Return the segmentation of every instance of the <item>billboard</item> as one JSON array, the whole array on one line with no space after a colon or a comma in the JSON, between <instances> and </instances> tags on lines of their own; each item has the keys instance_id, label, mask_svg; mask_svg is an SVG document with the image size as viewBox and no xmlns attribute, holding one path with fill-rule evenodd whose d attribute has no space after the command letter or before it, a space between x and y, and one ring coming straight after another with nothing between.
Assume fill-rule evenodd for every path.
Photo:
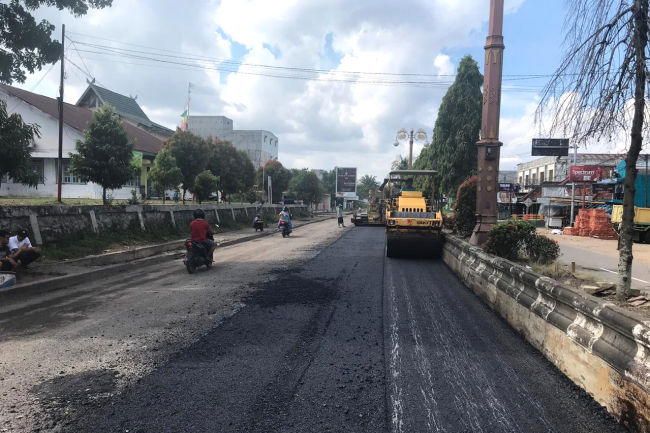
<instances>
[{"instance_id":1,"label":"billboard","mask_svg":"<svg viewBox=\"0 0 650 433\"><path fill-rule=\"evenodd\" d=\"M569 143L569 139L543 139L539 138L537 139L532 139L532 156L568 156Z\"/></svg>"},{"instance_id":2,"label":"billboard","mask_svg":"<svg viewBox=\"0 0 650 433\"><path fill-rule=\"evenodd\" d=\"M357 172L357 168L346 168L336 167L336 197L352 198L351 199L357 196L356 192Z\"/></svg>"},{"instance_id":3,"label":"billboard","mask_svg":"<svg viewBox=\"0 0 650 433\"><path fill-rule=\"evenodd\" d=\"M594 182L602 178L602 168L599 166L571 166L569 172L569 182Z\"/></svg>"}]
</instances>

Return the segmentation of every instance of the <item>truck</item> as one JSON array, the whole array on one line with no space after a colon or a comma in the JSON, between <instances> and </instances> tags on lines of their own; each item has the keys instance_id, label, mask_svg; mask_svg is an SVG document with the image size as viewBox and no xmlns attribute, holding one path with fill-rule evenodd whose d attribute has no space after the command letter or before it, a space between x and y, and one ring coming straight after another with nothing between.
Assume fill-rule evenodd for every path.
<instances>
[{"instance_id":1,"label":"truck","mask_svg":"<svg viewBox=\"0 0 650 433\"><path fill-rule=\"evenodd\" d=\"M442 254L443 240L442 228L443 224L443 216L441 211L434 208L432 201L426 197L423 192L413 188L413 177L418 176L433 176L437 172L433 170L395 170L390 172L382 187L388 186L388 197L386 201L386 257L394 257L413 256L438 257Z\"/></svg>"},{"instance_id":2,"label":"truck","mask_svg":"<svg viewBox=\"0 0 650 433\"><path fill-rule=\"evenodd\" d=\"M639 207L635 206L634 211L634 224L633 228L634 232L634 242L645 243L650 242L650 208L644 207ZM617 233L620 233L620 226L622 221L623 209L623 205L613 205L612 208L611 220L612 226Z\"/></svg>"}]
</instances>

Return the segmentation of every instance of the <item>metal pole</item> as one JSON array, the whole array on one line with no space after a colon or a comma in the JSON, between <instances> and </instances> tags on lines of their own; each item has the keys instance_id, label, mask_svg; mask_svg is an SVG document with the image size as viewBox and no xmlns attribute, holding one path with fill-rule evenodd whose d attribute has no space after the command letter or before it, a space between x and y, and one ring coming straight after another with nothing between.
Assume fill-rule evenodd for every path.
<instances>
[{"instance_id":1,"label":"metal pole","mask_svg":"<svg viewBox=\"0 0 650 433\"><path fill-rule=\"evenodd\" d=\"M648 155L646 152L645 157L645 207L648 207Z\"/></svg>"},{"instance_id":2,"label":"metal pole","mask_svg":"<svg viewBox=\"0 0 650 433\"><path fill-rule=\"evenodd\" d=\"M413 142L414 132L412 128L410 132L409 143L409 155L408 168L411 169L412 169L412 154Z\"/></svg>"},{"instance_id":3,"label":"metal pole","mask_svg":"<svg viewBox=\"0 0 650 433\"><path fill-rule=\"evenodd\" d=\"M569 225L573 226L574 220L574 210L575 188L575 182L572 182L572 189L571 202L570 219L570 223ZM577 144L574 144L574 154L573 165L575 166L577 162ZM570 173L570 167L569 169L569 175Z\"/></svg>"},{"instance_id":4,"label":"metal pole","mask_svg":"<svg viewBox=\"0 0 650 433\"><path fill-rule=\"evenodd\" d=\"M59 111L59 132L57 168L57 200L60 204L62 201L62 149L63 131L64 89L64 64L65 42L65 26L63 23L62 27L61 56L60 60L61 64L60 81Z\"/></svg>"}]
</instances>

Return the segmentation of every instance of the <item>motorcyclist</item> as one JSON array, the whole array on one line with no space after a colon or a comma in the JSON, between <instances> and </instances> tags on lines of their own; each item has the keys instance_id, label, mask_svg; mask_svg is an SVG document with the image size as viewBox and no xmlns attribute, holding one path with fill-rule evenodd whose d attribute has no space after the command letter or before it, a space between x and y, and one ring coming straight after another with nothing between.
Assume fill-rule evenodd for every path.
<instances>
[{"instance_id":1,"label":"motorcyclist","mask_svg":"<svg viewBox=\"0 0 650 433\"><path fill-rule=\"evenodd\" d=\"M279 213L278 230L281 226L281 222L283 222L287 225L289 233L290 231L291 233L292 229L291 214L290 214L288 206L284 206L283 210Z\"/></svg>"},{"instance_id":2,"label":"motorcyclist","mask_svg":"<svg viewBox=\"0 0 650 433\"><path fill-rule=\"evenodd\" d=\"M190 224L191 237L192 241L202 242L209 247L209 256L210 260L213 260L213 253L216 247L216 245L213 239L213 234L211 226L205 219L205 214L202 209L198 209L193 212L194 220Z\"/></svg>"},{"instance_id":3,"label":"motorcyclist","mask_svg":"<svg viewBox=\"0 0 650 433\"><path fill-rule=\"evenodd\" d=\"M253 223L253 227L255 230L256 232L259 228L260 231L263 231L264 227L264 222L261 216L262 215L258 213L254 218Z\"/></svg>"}]
</instances>

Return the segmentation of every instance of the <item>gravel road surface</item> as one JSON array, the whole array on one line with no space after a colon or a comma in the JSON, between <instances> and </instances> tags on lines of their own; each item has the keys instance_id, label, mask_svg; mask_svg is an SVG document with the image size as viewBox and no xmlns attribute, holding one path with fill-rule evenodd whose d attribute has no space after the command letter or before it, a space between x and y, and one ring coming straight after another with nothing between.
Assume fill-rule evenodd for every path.
<instances>
[{"instance_id":1,"label":"gravel road surface","mask_svg":"<svg viewBox=\"0 0 650 433\"><path fill-rule=\"evenodd\" d=\"M601 432L624 431L591 398L575 386L483 304L439 260L385 259L383 229L366 227L338 229L332 220L296 230L293 238L282 240L278 235L218 250L218 261L213 269L188 276L178 261L142 269L137 275L122 275L19 304L0 306L0 430L63 432Z\"/></svg>"}]
</instances>

